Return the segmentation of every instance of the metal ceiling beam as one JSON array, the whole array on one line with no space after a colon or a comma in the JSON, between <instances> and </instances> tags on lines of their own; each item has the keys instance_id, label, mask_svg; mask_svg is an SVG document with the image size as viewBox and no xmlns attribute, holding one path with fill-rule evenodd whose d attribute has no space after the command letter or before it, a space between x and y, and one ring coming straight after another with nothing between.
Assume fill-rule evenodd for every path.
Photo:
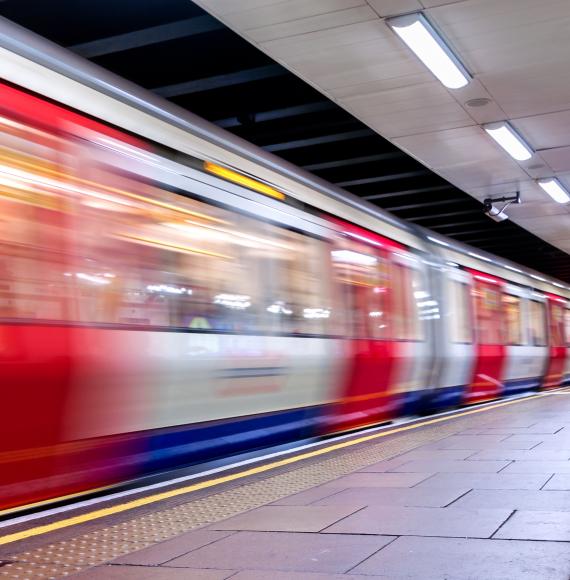
<instances>
[{"instance_id":1,"label":"metal ceiling beam","mask_svg":"<svg viewBox=\"0 0 570 580\"><path fill-rule=\"evenodd\" d=\"M283 108L255 113L251 113L253 122L258 123L301 115L334 109L336 105L329 101L324 101L320 102L302 105ZM213 122L220 127L229 128L243 125L243 119L239 116L217 120Z\"/></svg>"},{"instance_id":2,"label":"metal ceiling beam","mask_svg":"<svg viewBox=\"0 0 570 580\"><path fill-rule=\"evenodd\" d=\"M312 171L323 170L355 165L365 163L377 161L383 161L398 158L405 158L405 154L401 151L396 151L384 153L364 156L333 161L312 164L301 166L304 170Z\"/></svg>"},{"instance_id":3,"label":"metal ceiling beam","mask_svg":"<svg viewBox=\"0 0 570 580\"><path fill-rule=\"evenodd\" d=\"M430 229L438 230L439 229L446 229L452 227L456 227L466 225L482 223L481 222L480 218L475 220L470 220L461 222L447 223L449 224L434 225L430 226ZM445 235L449 235L447 234L442 234Z\"/></svg>"},{"instance_id":4,"label":"metal ceiling beam","mask_svg":"<svg viewBox=\"0 0 570 580\"><path fill-rule=\"evenodd\" d=\"M362 199L371 201L372 200L388 198L392 197L412 195L412 194L421 193L444 190L454 189L454 186L447 184L445 185L428 187L405 190L394 192L385 193L362 196Z\"/></svg>"},{"instance_id":5,"label":"metal ceiling beam","mask_svg":"<svg viewBox=\"0 0 570 580\"><path fill-rule=\"evenodd\" d=\"M411 204L399 206L383 206L386 210L391 211L397 211L425 207L429 207L446 205L462 203L467 203L471 200L465 199L450 199L452 200L429 201L421 203L415 204Z\"/></svg>"},{"instance_id":6,"label":"metal ceiling beam","mask_svg":"<svg viewBox=\"0 0 570 580\"><path fill-rule=\"evenodd\" d=\"M467 210L455 212L450 212L441 214L425 215L426 214L413 217L408 217L405 219L412 221L421 221L433 219L437 219L459 215L465 215L475 213L479 211L478 209L473 209L471 210ZM427 226L428 228L431 226Z\"/></svg>"},{"instance_id":7,"label":"metal ceiling beam","mask_svg":"<svg viewBox=\"0 0 570 580\"><path fill-rule=\"evenodd\" d=\"M354 186L402 179L427 175L431 173L428 169L412 171L373 177L350 180L347 181L335 182L335 185L342 187Z\"/></svg>"},{"instance_id":8,"label":"metal ceiling beam","mask_svg":"<svg viewBox=\"0 0 570 580\"><path fill-rule=\"evenodd\" d=\"M290 74L287 70L278 65L269 65L205 78L154 88L153 92L167 98L206 91L250 82Z\"/></svg>"},{"instance_id":9,"label":"metal ceiling beam","mask_svg":"<svg viewBox=\"0 0 570 580\"><path fill-rule=\"evenodd\" d=\"M225 28L223 24L209 15L206 15L151 27L75 45L68 47L72 51L86 58L92 58L123 51L195 35Z\"/></svg>"},{"instance_id":10,"label":"metal ceiling beam","mask_svg":"<svg viewBox=\"0 0 570 580\"><path fill-rule=\"evenodd\" d=\"M265 150L271 152L287 150L310 146L347 140L373 135L375 133L370 129L362 129L351 131L321 136L319 137L303 139L261 146Z\"/></svg>"}]
</instances>

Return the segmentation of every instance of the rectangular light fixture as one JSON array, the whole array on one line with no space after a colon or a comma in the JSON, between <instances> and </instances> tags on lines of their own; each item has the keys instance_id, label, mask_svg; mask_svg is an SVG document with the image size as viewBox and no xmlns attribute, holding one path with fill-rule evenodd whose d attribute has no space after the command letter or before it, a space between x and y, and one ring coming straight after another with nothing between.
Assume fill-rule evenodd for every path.
<instances>
[{"instance_id":1,"label":"rectangular light fixture","mask_svg":"<svg viewBox=\"0 0 570 580\"><path fill-rule=\"evenodd\" d=\"M498 122L482 125L485 130L511 157L518 161L524 161L529 159L533 156L533 151L507 122Z\"/></svg>"},{"instance_id":2,"label":"rectangular light fixture","mask_svg":"<svg viewBox=\"0 0 570 580\"><path fill-rule=\"evenodd\" d=\"M570 196L566 189L564 188L556 178L546 178L537 180L538 185L555 201L562 204L570 202Z\"/></svg>"},{"instance_id":3,"label":"rectangular light fixture","mask_svg":"<svg viewBox=\"0 0 570 580\"><path fill-rule=\"evenodd\" d=\"M465 68L423 14L419 12L387 19L387 23L433 74L437 77L444 86L451 89L456 89L466 86L471 79L471 77Z\"/></svg>"}]
</instances>

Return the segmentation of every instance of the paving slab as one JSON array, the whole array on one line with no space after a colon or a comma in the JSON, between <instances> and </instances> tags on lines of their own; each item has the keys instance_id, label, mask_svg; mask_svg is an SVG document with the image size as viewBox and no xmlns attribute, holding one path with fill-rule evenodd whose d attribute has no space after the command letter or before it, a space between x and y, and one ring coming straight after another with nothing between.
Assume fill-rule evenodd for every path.
<instances>
[{"instance_id":1,"label":"paving slab","mask_svg":"<svg viewBox=\"0 0 570 580\"><path fill-rule=\"evenodd\" d=\"M522 461L565 461L570 460L570 448L566 450L555 450L541 449L540 445L530 450L504 449L489 449L476 452L468 457L468 461L491 460Z\"/></svg>"},{"instance_id":2,"label":"paving slab","mask_svg":"<svg viewBox=\"0 0 570 580\"><path fill-rule=\"evenodd\" d=\"M478 473L474 474L464 473L439 473L419 483L416 487L444 487L456 489L460 488L483 489L534 489L539 490L549 479L552 474L516 474L510 473L508 474L502 473Z\"/></svg>"},{"instance_id":3,"label":"paving slab","mask_svg":"<svg viewBox=\"0 0 570 580\"><path fill-rule=\"evenodd\" d=\"M361 506L286 506L272 505L257 508L211 525L208 529L221 530L291 532L317 532L365 507Z\"/></svg>"},{"instance_id":4,"label":"paving slab","mask_svg":"<svg viewBox=\"0 0 570 580\"><path fill-rule=\"evenodd\" d=\"M342 573L349 570L394 540L394 537L381 537L367 536L284 533L239 532L214 544L199 549L168 563L168 566L223 569L230 567L240 570L273 570L307 572ZM273 577L267 574L268 579Z\"/></svg>"},{"instance_id":5,"label":"paving slab","mask_svg":"<svg viewBox=\"0 0 570 580\"><path fill-rule=\"evenodd\" d=\"M514 461L507 466L501 473L513 473L528 474L539 473L547 473L570 474L570 461Z\"/></svg>"},{"instance_id":6,"label":"paving slab","mask_svg":"<svg viewBox=\"0 0 570 580\"><path fill-rule=\"evenodd\" d=\"M398 456L398 458L408 461L430 458L435 459L458 460L462 460L480 452L476 450L446 449L437 449L422 447L419 448Z\"/></svg>"},{"instance_id":7,"label":"paving slab","mask_svg":"<svg viewBox=\"0 0 570 580\"><path fill-rule=\"evenodd\" d=\"M479 450L488 448L498 444L505 440L509 436L503 435L454 435L433 443L432 445L434 449L450 449Z\"/></svg>"},{"instance_id":8,"label":"paving slab","mask_svg":"<svg viewBox=\"0 0 570 580\"><path fill-rule=\"evenodd\" d=\"M370 576L346 574L328 574L305 572L286 572L272 571L270 580L366 580L370 580ZM268 580L267 571L249 570L242 571L232 577L232 580Z\"/></svg>"},{"instance_id":9,"label":"paving slab","mask_svg":"<svg viewBox=\"0 0 570 580\"><path fill-rule=\"evenodd\" d=\"M431 477L434 473L369 473L358 472L345 476L341 477L322 486L322 487L335 488L368 487L411 487Z\"/></svg>"},{"instance_id":10,"label":"paving slab","mask_svg":"<svg viewBox=\"0 0 570 580\"><path fill-rule=\"evenodd\" d=\"M491 537L512 513L510 509L489 509L467 510L450 507L442 509L415 507L399 507L377 506L363 509L326 528L322 533L329 534L339 533L348 534L366 534L402 536L407 535L487 538Z\"/></svg>"},{"instance_id":11,"label":"paving slab","mask_svg":"<svg viewBox=\"0 0 570 580\"><path fill-rule=\"evenodd\" d=\"M401 537L350 571L354 574L363 574L393 580L567 580L570 569L570 551L567 545L558 543L493 540L473 540L442 538Z\"/></svg>"},{"instance_id":12,"label":"paving slab","mask_svg":"<svg viewBox=\"0 0 570 580\"><path fill-rule=\"evenodd\" d=\"M296 506L309 505L335 494L344 489L342 488L318 486L308 490L294 494L278 500L269 505L292 505Z\"/></svg>"},{"instance_id":13,"label":"paving slab","mask_svg":"<svg viewBox=\"0 0 570 580\"><path fill-rule=\"evenodd\" d=\"M224 580L235 574L235 570L184 570L169 568L164 568L137 566L126 566L106 565L93 568L72 577L84 580Z\"/></svg>"},{"instance_id":14,"label":"paving slab","mask_svg":"<svg viewBox=\"0 0 570 580\"><path fill-rule=\"evenodd\" d=\"M183 534L172 539L167 540L138 551L118 558L113 561L114 564L151 565L159 565L193 550L212 543L224 538L233 532L227 532L204 530L197 530Z\"/></svg>"},{"instance_id":15,"label":"paving slab","mask_svg":"<svg viewBox=\"0 0 570 580\"><path fill-rule=\"evenodd\" d=\"M550 478L543 488L545 490L570 490L570 474L556 474Z\"/></svg>"},{"instance_id":16,"label":"paving slab","mask_svg":"<svg viewBox=\"0 0 570 580\"><path fill-rule=\"evenodd\" d=\"M453 503L453 507L468 509L501 508L516 510L538 510L547 511L551 510L562 511L570 511L570 491L523 490L472 490L460 497L457 501Z\"/></svg>"},{"instance_id":17,"label":"paving slab","mask_svg":"<svg viewBox=\"0 0 570 580\"><path fill-rule=\"evenodd\" d=\"M445 473L496 473L510 465L508 461L476 461L472 462L465 460L424 459L407 462L392 469L393 472L413 472L424 473L428 472ZM570 467L570 462L567 463Z\"/></svg>"},{"instance_id":18,"label":"paving slab","mask_svg":"<svg viewBox=\"0 0 570 580\"><path fill-rule=\"evenodd\" d=\"M516 539L527 540L544 540L551 541L570 542L570 512L550 511L517 511L513 515L495 535L496 538ZM568 551L570 552L570 546L567 546Z\"/></svg>"},{"instance_id":19,"label":"paving slab","mask_svg":"<svg viewBox=\"0 0 570 580\"><path fill-rule=\"evenodd\" d=\"M470 489L426 488L366 488L362 487L345 490L315 502L315 505L335 505L374 506L378 505L412 507L445 507L467 493Z\"/></svg>"},{"instance_id":20,"label":"paving slab","mask_svg":"<svg viewBox=\"0 0 570 580\"><path fill-rule=\"evenodd\" d=\"M371 465L363 468L357 471L357 473L364 472L375 472L379 473L384 472L388 472L410 461L410 460L404 458L398 457L393 459L381 461Z\"/></svg>"}]
</instances>

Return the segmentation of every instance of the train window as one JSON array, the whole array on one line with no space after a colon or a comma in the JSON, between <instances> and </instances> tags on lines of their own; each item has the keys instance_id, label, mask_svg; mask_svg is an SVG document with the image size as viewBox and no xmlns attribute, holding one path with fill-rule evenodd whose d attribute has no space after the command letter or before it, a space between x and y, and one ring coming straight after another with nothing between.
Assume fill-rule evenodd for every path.
<instances>
[{"instance_id":1,"label":"train window","mask_svg":"<svg viewBox=\"0 0 570 580\"><path fill-rule=\"evenodd\" d=\"M420 274L415 270L395 262L392 267L392 282L391 287L393 323L392 338L399 340L419 341L424 339L424 327L419 315L418 304L422 302L427 294L420 289ZM428 316L424 311L424 320Z\"/></svg>"},{"instance_id":2,"label":"train window","mask_svg":"<svg viewBox=\"0 0 570 580\"><path fill-rule=\"evenodd\" d=\"M545 308L544 303L533 300L529 300L530 321L529 332L531 344L535 346L544 346L547 344L546 337Z\"/></svg>"},{"instance_id":3,"label":"train window","mask_svg":"<svg viewBox=\"0 0 570 580\"><path fill-rule=\"evenodd\" d=\"M348 335L357 338L367 338L384 339L387 333L386 298L388 290L388 280L386 262L377 252L368 245L348 238L338 238L331 254L335 278L342 292L344 306L347 311L349 324Z\"/></svg>"},{"instance_id":4,"label":"train window","mask_svg":"<svg viewBox=\"0 0 570 580\"><path fill-rule=\"evenodd\" d=\"M549 331L550 329L550 344L553 346L565 346L564 329L564 309L562 305L551 300L549 304L550 308Z\"/></svg>"},{"instance_id":5,"label":"train window","mask_svg":"<svg viewBox=\"0 0 570 580\"><path fill-rule=\"evenodd\" d=\"M451 341L455 343L467 344L472 342L472 331L471 314L469 296L469 286L465 283L454 280L450 280L450 311L451 333Z\"/></svg>"},{"instance_id":6,"label":"train window","mask_svg":"<svg viewBox=\"0 0 570 580\"><path fill-rule=\"evenodd\" d=\"M503 344L501 305L499 289L480 284L474 292L476 305L477 321L476 325L478 341L481 344Z\"/></svg>"},{"instance_id":7,"label":"train window","mask_svg":"<svg viewBox=\"0 0 570 580\"><path fill-rule=\"evenodd\" d=\"M521 299L515 295L505 294L502 297L503 312L505 313L506 329L506 344L511 345L521 345L524 343L523 334L521 304Z\"/></svg>"},{"instance_id":8,"label":"train window","mask_svg":"<svg viewBox=\"0 0 570 580\"><path fill-rule=\"evenodd\" d=\"M13 177L2 180L0 192L0 317L7 318L58 320L73 320L76 315L74 296L74 280L62 275L67 271L65 262L70 240L69 210L64 196L57 193L58 181L52 177L59 174L59 139L37 128L15 121L5 121L0 128L0 153L6 174L13 173ZM41 229L37 227L38 223L43 224Z\"/></svg>"}]
</instances>

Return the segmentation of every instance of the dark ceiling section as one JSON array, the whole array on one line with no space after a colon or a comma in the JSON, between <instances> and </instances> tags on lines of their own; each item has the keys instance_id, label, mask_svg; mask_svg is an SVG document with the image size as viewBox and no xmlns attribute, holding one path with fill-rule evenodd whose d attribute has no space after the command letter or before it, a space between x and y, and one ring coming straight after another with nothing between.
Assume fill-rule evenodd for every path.
<instances>
[{"instance_id":1,"label":"dark ceiling section","mask_svg":"<svg viewBox=\"0 0 570 580\"><path fill-rule=\"evenodd\" d=\"M438 232L570 282L570 257L509 221L497 224L483 214L481 204L408 156L224 26L188 0L4 0L0 5L0 14L151 90L261 147L296 164L401 217Z\"/></svg>"}]
</instances>

